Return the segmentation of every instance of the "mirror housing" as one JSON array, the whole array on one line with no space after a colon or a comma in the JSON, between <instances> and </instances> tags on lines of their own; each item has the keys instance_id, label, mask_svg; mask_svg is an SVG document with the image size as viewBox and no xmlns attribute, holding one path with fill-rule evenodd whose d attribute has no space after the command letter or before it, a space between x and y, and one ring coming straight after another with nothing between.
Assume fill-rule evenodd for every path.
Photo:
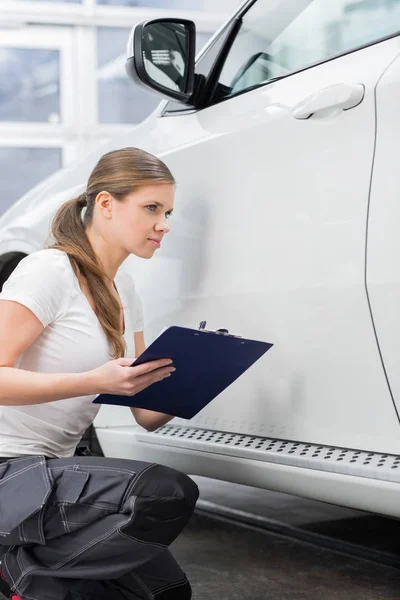
<instances>
[{"instance_id":1,"label":"mirror housing","mask_svg":"<svg viewBox=\"0 0 400 600\"><path fill-rule=\"evenodd\" d=\"M194 92L195 70L195 55L196 29L193 21L182 19L163 18L144 21L132 29L128 42L127 49L126 71L130 79L135 83L149 88L166 97L188 104Z\"/></svg>"}]
</instances>

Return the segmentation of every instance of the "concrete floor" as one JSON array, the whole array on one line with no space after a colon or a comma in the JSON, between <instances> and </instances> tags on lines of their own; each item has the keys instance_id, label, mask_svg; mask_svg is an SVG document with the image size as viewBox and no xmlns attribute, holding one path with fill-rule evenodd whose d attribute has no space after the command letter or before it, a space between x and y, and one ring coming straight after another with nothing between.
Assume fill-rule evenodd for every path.
<instances>
[{"instance_id":1,"label":"concrete floor","mask_svg":"<svg viewBox=\"0 0 400 600\"><path fill-rule=\"evenodd\" d=\"M193 600L392 600L400 598L400 570L351 557L279 536L212 518L203 514L195 514L185 531L172 545L171 550L187 573L194 591ZM195 477L200 489L202 499L222 504L334 536L381 550L395 552L399 547L400 522L351 510L281 494Z\"/></svg>"}]
</instances>

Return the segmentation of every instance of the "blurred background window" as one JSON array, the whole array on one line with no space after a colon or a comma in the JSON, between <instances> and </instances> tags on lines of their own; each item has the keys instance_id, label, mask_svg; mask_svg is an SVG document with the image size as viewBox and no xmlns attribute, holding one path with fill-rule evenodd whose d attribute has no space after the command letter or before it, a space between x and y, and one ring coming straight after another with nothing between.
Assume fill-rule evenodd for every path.
<instances>
[{"instance_id":1,"label":"blurred background window","mask_svg":"<svg viewBox=\"0 0 400 600\"><path fill-rule=\"evenodd\" d=\"M203 6L203 0L97 0L97 4L102 5L124 6L154 8L154 7L165 8L174 8L185 9L200 10Z\"/></svg>"},{"instance_id":2,"label":"blurred background window","mask_svg":"<svg viewBox=\"0 0 400 600\"><path fill-rule=\"evenodd\" d=\"M98 101L98 117L99 123L107 124L116 123L134 124L140 122L150 114L162 100L161 96L153 93L131 83L126 74L125 67L125 51L130 29L126 28L99 27L97 31L97 79ZM212 34L197 32L197 51L202 47Z\"/></svg>"},{"instance_id":3,"label":"blurred background window","mask_svg":"<svg viewBox=\"0 0 400 600\"><path fill-rule=\"evenodd\" d=\"M28 48L0 47L0 81L8 85L0 85L0 121L29 122L46 122L57 123L60 119L60 77L59 52L55 50Z\"/></svg>"},{"instance_id":4,"label":"blurred background window","mask_svg":"<svg viewBox=\"0 0 400 600\"><path fill-rule=\"evenodd\" d=\"M62 166L62 152L61 148L53 147L49 148L27 147L0 147L0 176L2 192L0 199L0 215L4 213L19 197L43 179L58 169Z\"/></svg>"},{"instance_id":5,"label":"blurred background window","mask_svg":"<svg viewBox=\"0 0 400 600\"><path fill-rule=\"evenodd\" d=\"M44 1L53 3L72 4L82 3L82 0L25 0L23 1L38 2L42 2Z\"/></svg>"}]
</instances>

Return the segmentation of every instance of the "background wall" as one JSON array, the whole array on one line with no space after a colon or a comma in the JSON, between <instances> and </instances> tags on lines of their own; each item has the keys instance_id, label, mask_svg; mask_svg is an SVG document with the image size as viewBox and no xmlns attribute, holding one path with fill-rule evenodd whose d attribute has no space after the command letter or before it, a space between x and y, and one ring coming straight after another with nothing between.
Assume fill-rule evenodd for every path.
<instances>
[{"instance_id":1,"label":"background wall","mask_svg":"<svg viewBox=\"0 0 400 600\"><path fill-rule=\"evenodd\" d=\"M125 49L131 27L143 20L154 17L169 16L189 18L195 21L197 28L197 49L201 48L211 35L238 5L240 0L47 0L1 0L0 27L0 215L16 200L34 185L56 170L83 156L93 146L143 120L160 103L161 97L133 85L125 75Z\"/></svg>"}]
</instances>

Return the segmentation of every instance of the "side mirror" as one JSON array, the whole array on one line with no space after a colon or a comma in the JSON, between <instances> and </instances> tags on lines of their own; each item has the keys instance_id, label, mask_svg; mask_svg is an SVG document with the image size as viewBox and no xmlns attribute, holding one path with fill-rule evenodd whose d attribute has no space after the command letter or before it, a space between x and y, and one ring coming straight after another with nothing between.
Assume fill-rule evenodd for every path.
<instances>
[{"instance_id":1,"label":"side mirror","mask_svg":"<svg viewBox=\"0 0 400 600\"><path fill-rule=\"evenodd\" d=\"M127 74L134 83L151 88L162 95L185 103L189 102L194 90L195 53L196 30L195 25L192 21L181 19L177 20L166 18L142 22L133 28L128 42L126 68Z\"/></svg>"}]
</instances>

